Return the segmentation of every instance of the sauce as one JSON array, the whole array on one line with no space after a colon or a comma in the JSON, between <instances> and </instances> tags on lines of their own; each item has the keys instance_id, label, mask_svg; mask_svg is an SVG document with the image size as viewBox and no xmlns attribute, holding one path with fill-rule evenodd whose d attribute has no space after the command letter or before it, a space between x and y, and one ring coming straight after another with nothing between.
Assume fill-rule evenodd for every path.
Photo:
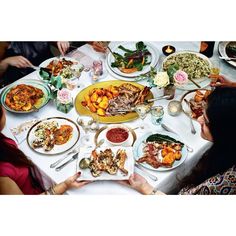
<instances>
[{"instance_id":1,"label":"sauce","mask_svg":"<svg viewBox=\"0 0 236 236\"><path fill-rule=\"evenodd\" d=\"M114 128L110 129L106 134L106 138L111 142L116 143L124 142L128 137L128 133L125 129L121 128Z\"/></svg>"}]
</instances>

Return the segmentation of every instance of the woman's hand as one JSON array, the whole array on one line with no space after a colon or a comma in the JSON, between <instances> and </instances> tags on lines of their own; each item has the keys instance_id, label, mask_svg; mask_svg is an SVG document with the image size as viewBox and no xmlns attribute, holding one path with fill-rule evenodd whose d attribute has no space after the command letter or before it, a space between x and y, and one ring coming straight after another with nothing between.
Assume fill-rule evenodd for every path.
<instances>
[{"instance_id":1,"label":"woman's hand","mask_svg":"<svg viewBox=\"0 0 236 236\"><path fill-rule=\"evenodd\" d=\"M19 68L24 68L33 66L31 62L26 58L22 56L12 56L14 57L9 57L3 60L3 62L7 64L8 65L13 66Z\"/></svg>"},{"instance_id":2,"label":"woman's hand","mask_svg":"<svg viewBox=\"0 0 236 236\"><path fill-rule=\"evenodd\" d=\"M227 79L223 76L221 75L217 75L217 77L210 76L210 78L214 79L213 80L210 85L210 86L215 87L236 87L236 83L231 81Z\"/></svg>"},{"instance_id":3,"label":"woman's hand","mask_svg":"<svg viewBox=\"0 0 236 236\"><path fill-rule=\"evenodd\" d=\"M107 46L105 45L106 44L100 41L94 41L89 43L93 48L94 50L98 52L105 53L107 49Z\"/></svg>"},{"instance_id":4,"label":"woman's hand","mask_svg":"<svg viewBox=\"0 0 236 236\"><path fill-rule=\"evenodd\" d=\"M68 49L69 49L70 45L70 43L68 42L62 41L58 41L57 44L57 46L59 50L60 54L64 56Z\"/></svg>"},{"instance_id":5,"label":"woman's hand","mask_svg":"<svg viewBox=\"0 0 236 236\"><path fill-rule=\"evenodd\" d=\"M148 195L152 193L154 189L146 180L145 178L140 175L136 173L135 173L130 176L129 180L117 181L120 183L130 187L145 195Z\"/></svg>"},{"instance_id":6,"label":"woman's hand","mask_svg":"<svg viewBox=\"0 0 236 236\"><path fill-rule=\"evenodd\" d=\"M66 186L66 188L67 190L73 188L77 188L77 189L82 187L88 184L89 183L93 182L91 181L79 181L78 182L77 177L78 179L81 174L81 172L79 172L74 175L65 180L64 183Z\"/></svg>"}]
</instances>

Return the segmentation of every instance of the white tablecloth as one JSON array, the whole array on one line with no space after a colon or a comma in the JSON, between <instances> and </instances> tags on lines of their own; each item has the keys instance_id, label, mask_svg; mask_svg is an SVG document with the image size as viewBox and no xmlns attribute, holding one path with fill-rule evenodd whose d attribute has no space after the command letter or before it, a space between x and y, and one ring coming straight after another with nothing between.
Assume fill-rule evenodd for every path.
<instances>
[{"instance_id":1,"label":"white tablecloth","mask_svg":"<svg viewBox=\"0 0 236 236\"><path fill-rule=\"evenodd\" d=\"M184 113L176 117L168 116L167 109L168 100L155 101L155 105L160 105L164 106L165 115L163 121L176 131L185 142L194 149L194 153L188 153L188 156L184 163L175 169L163 172L153 171L149 171L158 177L158 181L154 182L144 175L139 170L135 168L136 171L146 177L147 180L154 186L167 193L173 192L177 187L178 182L177 178L181 178L187 174L194 166L205 151L209 148L211 144L200 137L200 125L195 121L193 121L197 132L194 136L190 131L189 119ZM37 166L43 177L45 188L49 187L53 183L59 183L75 173L76 169L76 162L73 162L60 171L58 172L50 168L50 164L61 158L64 154L55 156L51 156L41 155L31 150L25 141L18 146L34 163ZM74 107L67 115L56 110L56 108L51 100L50 103L35 113L25 114L16 114L7 112L7 121L6 126L3 131L4 134L14 139L9 129L25 121L36 118L39 119L58 116L66 117L76 122L78 115ZM112 181L96 181L80 189L75 189L67 191L68 194L137 194L137 192L127 187L121 185ZM199 51L199 42L153 42L156 46L161 54L161 49L164 45L169 44L175 46L178 51L183 50L188 50ZM91 79L88 72L83 72L79 80L80 88L76 88L72 93L74 98L79 91L91 84ZM85 45L78 49L95 60L102 57L101 53L96 53L90 46ZM235 69L231 66L224 62L221 63L221 72L233 80ZM145 121L151 131L159 131L163 130L160 126L156 126L151 123L150 115L149 113ZM125 123L132 128L139 126L140 120L139 119ZM21 79L39 79L36 72L34 72ZM162 95L163 91L156 88L152 88L153 96ZM175 100L177 100L187 91L176 90ZM144 133L138 128L135 132L137 133L137 139ZM100 81L114 80L109 73L108 76ZM217 58L218 56L216 43L214 57L212 58ZM148 82L142 81L140 83L145 85ZM80 129L82 136L85 132L81 129ZM113 41L110 46L114 43Z\"/></svg>"}]
</instances>

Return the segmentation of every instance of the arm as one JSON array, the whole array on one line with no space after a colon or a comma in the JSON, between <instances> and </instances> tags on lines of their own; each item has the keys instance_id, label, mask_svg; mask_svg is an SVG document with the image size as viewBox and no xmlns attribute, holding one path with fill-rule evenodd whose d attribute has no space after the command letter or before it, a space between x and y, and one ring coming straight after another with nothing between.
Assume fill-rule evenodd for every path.
<instances>
[{"instance_id":1,"label":"arm","mask_svg":"<svg viewBox=\"0 0 236 236\"><path fill-rule=\"evenodd\" d=\"M236 87L236 82L231 81L225 78L224 76L220 75L210 75L209 78L213 79L210 85L213 87Z\"/></svg>"},{"instance_id":2,"label":"arm","mask_svg":"<svg viewBox=\"0 0 236 236\"><path fill-rule=\"evenodd\" d=\"M125 181L119 181L120 183L130 187L134 189L142 194L147 195L166 195L162 192L160 191L154 191L154 187L149 184L146 180L145 178L140 175L136 173L134 173L134 174L130 176L129 180Z\"/></svg>"},{"instance_id":3,"label":"arm","mask_svg":"<svg viewBox=\"0 0 236 236\"><path fill-rule=\"evenodd\" d=\"M68 190L72 188L80 188L85 185L89 183L91 181L77 181L77 179L80 175L81 174L80 172L74 175L75 176L70 177L63 182L51 187L53 194L60 195L64 193ZM11 194L18 195L22 195L23 193L20 189L19 187L11 178L7 177L0 177L0 194L5 194L9 195ZM47 191L40 194L45 195L49 194L47 192Z\"/></svg>"}]
</instances>

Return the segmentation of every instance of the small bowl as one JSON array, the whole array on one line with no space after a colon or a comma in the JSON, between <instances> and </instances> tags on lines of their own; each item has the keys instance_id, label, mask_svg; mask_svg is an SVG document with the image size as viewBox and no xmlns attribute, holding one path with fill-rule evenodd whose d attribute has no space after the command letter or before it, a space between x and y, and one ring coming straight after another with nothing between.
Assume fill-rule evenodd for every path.
<instances>
[{"instance_id":1,"label":"small bowl","mask_svg":"<svg viewBox=\"0 0 236 236\"><path fill-rule=\"evenodd\" d=\"M106 132L105 137L108 143L115 146L121 146L128 140L129 136L129 130L126 126L122 125L113 125L109 127Z\"/></svg>"},{"instance_id":2,"label":"small bowl","mask_svg":"<svg viewBox=\"0 0 236 236\"><path fill-rule=\"evenodd\" d=\"M175 52L176 50L174 46L170 45L167 45L163 47L162 50L163 54L166 56L167 56Z\"/></svg>"}]
</instances>

